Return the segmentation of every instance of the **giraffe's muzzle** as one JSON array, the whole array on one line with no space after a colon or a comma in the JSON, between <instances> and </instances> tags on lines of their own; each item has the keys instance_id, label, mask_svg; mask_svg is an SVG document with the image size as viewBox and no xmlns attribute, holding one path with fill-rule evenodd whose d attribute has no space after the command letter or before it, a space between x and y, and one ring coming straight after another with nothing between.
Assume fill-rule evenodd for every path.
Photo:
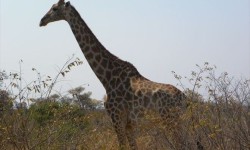
<instances>
[{"instance_id":1,"label":"giraffe's muzzle","mask_svg":"<svg viewBox=\"0 0 250 150\"><path fill-rule=\"evenodd\" d=\"M42 26L46 26L47 24L46 17L43 17L40 22L39 26L41 27Z\"/></svg>"}]
</instances>

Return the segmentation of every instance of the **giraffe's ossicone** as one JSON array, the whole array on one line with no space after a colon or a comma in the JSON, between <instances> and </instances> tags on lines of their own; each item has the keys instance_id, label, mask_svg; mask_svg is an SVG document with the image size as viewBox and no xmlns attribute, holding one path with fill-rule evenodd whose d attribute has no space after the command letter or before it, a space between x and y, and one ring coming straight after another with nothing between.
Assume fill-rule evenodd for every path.
<instances>
[{"instance_id":1,"label":"giraffe's ossicone","mask_svg":"<svg viewBox=\"0 0 250 150\"><path fill-rule=\"evenodd\" d=\"M127 139L131 149L137 149L135 134L135 127L137 123L138 117L144 110L151 109L157 111L164 120L169 119L174 119L178 117L179 110L184 109L185 95L180 90L173 86L168 84L155 83L143 77L131 63L122 60L110 53L98 40L73 6L68 2L65 3L64 0L58 0L60 1L52 6L52 7L41 20L40 26L46 26L48 23L63 20L67 21L86 59L96 75L105 88L107 95L107 100L105 103L105 107L112 120L118 139L121 148L125 148ZM170 111L175 109L178 111Z\"/></svg>"}]
</instances>

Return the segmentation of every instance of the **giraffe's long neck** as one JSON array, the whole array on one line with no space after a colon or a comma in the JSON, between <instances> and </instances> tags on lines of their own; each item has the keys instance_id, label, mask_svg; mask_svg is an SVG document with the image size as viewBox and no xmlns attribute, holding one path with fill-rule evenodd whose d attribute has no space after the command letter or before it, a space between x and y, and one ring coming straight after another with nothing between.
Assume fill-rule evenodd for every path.
<instances>
[{"instance_id":1,"label":"giraffe's long neck","mask_svg":"<svg viewBox=\"0 0 250 150\"><path fill-rule=\"evenodd\" d=\"M72 6L71 11L66 20L69 24L75 37L78 42L79 45L89 64L96 75L102 83L105 88L107 89L109 83L112 77L112 73L109 68L113 68L113 62L118 60L119 59L118 58L109 52L98 40L84 21L79 14L76 9ZM120 60L119 61L123 62L124 61Z\"/></svg>"}]
</instances>

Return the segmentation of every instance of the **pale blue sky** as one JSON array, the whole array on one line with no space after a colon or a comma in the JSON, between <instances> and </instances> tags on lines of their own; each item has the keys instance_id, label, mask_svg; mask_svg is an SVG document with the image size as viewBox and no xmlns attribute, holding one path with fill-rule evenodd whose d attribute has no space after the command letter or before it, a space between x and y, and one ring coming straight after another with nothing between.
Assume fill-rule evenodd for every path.
<instances>
[{"instance_id":1,"label":"pale blue sky","mask_svg":"<svg viewBox=\"0 0 250 150\"><path fill-rule=\"evenodd\" d=\"M202 64L206 61L217 66L219 72L227 71L233 76L250 78L250 0L244 0L147 0L127 1L107 0L98 0L84 1L70 0L71 4L75 6L83 18L104 46L117 56L134 64L141 73L146 77L157 82L176 84L177 83L170 71L174 71L181 75L188 75L195 68L195 64ZM39 0L41 1L29 0L20 1L14 0L0 0L0 30L0 69L8 71L18 71L18 63L21 58L25 62L22 64L25 80L34 79L35 75L31 70L32 66L36 68L43 74L51 75L52 76L56 74L56 66L62 66L67 59L73 54L83 60L84 64L71 72L64 81L59 84L57 88L63 92L69 88L88 83L87 90L92 91L94 98L101 99L105 93L104 89L88 65L67 23L63 21L49 24L44 28L39 27L40 20L56 0Z\"/></svg>"}]
</instances>

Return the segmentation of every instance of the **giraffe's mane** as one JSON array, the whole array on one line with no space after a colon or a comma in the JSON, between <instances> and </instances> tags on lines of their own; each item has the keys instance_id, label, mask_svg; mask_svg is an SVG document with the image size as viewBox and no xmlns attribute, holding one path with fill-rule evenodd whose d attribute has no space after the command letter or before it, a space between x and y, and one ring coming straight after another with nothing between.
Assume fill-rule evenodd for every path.
<instances>
[{"instance_id":1,"label":"giraffe's mane","mask_svg":"<svg viewBox=\"0 0 250 150\"><path fill-rule=\"evenodd\" d=\"M142 76L137 69L133 64L127 61L125 61L116 56L110 52L111 51L106 50L108 54L108 58L109 56L110 60L115 61L119 62L118 63L127 67L129 67L129 68L132 72L130 73L134 73L132 74L136 76L140 77L138 76L142 77Z\"/></svg>"}]
</instances>

